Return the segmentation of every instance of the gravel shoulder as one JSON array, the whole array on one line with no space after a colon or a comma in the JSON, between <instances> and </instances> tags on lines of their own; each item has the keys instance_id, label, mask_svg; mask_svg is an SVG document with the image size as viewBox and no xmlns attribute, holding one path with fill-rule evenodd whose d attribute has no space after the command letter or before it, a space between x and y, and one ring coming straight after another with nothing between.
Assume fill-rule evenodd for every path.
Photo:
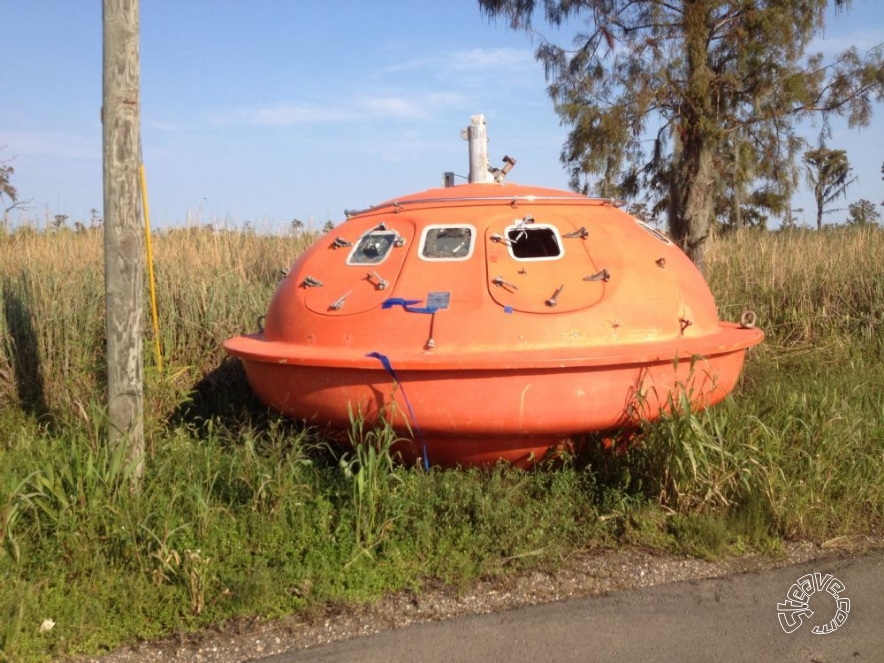
<instances>
[{"instance_id":1,"label":"gravel shoulder","mask_svg":"<svg viewBox=\"0 0 884 663\"><path fill-rule=\"evenodd\" d=\"M370 605L342 608L329 608L320 613L269 622L240 621L207 631L124 647L104 656L76 659L82 663L185 663L209 661L216 663L239 663L423 623L443 621L457 617L509 611L517 608L571 599L610 594L621 590L651 587L674 582L719 577L880 550L884 550L884 537L844 536L820 544L790 543L775 557L752 554L715 561L707 561L633 549L585 551L563 560L554 571L533 571L490 580L478 581L459 591L450 587L428 587L418 594L411 592L396 593Z\"/></svg>"}]
</instances>

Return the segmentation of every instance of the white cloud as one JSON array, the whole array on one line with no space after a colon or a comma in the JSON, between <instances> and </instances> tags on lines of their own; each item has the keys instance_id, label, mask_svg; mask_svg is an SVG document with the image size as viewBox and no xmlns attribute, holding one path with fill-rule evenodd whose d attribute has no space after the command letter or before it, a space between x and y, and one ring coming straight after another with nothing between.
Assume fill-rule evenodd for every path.
<instances>
[{"instance_id":1,"label":"white cloud","mask_svg":"<svg viewBox=\"0 0 884 663\"><path fill-rule=\"evenodd\" d=\"M328 103L313 93L308 99L249 104L216 113L211 118L212 124L223 126L239 126L288 127L302 125L363 123L367 120L427 120L442 111L476 104L478 99L495 89L498 95L531 87L542 91L542 68L535 62L532 48L472 48L438 52L406 60L368 72L350 71L350 78L330 90L328 81L314 88L327 96Z\"/></svg>"},{"instance_id":2,"label":"white cloud","mask_svg":"<svg viewBox=\"0 0 884 663\"><path fill-rule=\"evenodd\" d=\"M262 126L287 126L341 121L351 119L355 116L354 112L345 110L339 106L325 106L285 102L271 104L250 108L230 110L216 114L213 119L215 123L224 125L233 124L242 124Z\"/></svg>"},{"instance_id":3,"label":"white cloud","mask_svg":"<svg viewBox=\"0 0 884 663\"><path fill-rule=\"evenodd\" d=\"M152 129L159 132L172 133L178 133L189 130L187 126L178 122L172 122L148 118L142 118L142 127L148 129Z\"/></svg>"},{"instance_id":4,"label":"white cloud","mask_svg":"<svg viewBox=\"0 0 884 663\"><path fill-rule=\"evenodd\" d=\"M413 94L401 95L368 95L356 96L325 104L313 103L281 102L246 108L233 109L216 113L212 117L212 122L217 125L243 125L275 127L331 123L347 123L369 119L428 119L433 111L440 108L455 107L463 103L463 96L453 92L425 92L417 91Z\"/></svg>"},{"instance_id":5,"label":"white cloud","mask_svg":"<svg viewBox=\"0 0 884 663\"><path fill-rule=\"evenodd\" d=\"M4 151L4 158L11 158L17 155L38 156L50 156L59 158L78 159L89 159L102 158L102 140L101 133L99 129L94 135L89 137L82 135L58 132L40 131L20 131L4 132L1 145L7 147Z\"/></svg>"},{"instance_id":6,"label":"white cloud","mask_svg":"<svg viewBox=\"0 0 884 663\"><path fill-rule=\"evenodd\" d=\"M502 73L523 73L527 70L540 71L540 65L535 61L533 49L504 47L496 48L478 48L441 52L431 56L416 58L377 69L374 76L382 78L397 74L425 70L432 72L432 75L444 75L454 73L485 72L492 70Z\"/></svg>"},{"instance_id":7,"label":"white cloud","mask_svg":"<svg viewBox=\"0 0 884 663\"><path fill-rule=\"evenodd\" d=\"M540 64L535 61L533 50L526 48L518 48L503 47L491 49L477 48L457 51L451 54L449 60L449 68L460 71L493 70L504 72L521 72L527 69L534 71L540 69Z\"/></svg>"},{"instance_id":8,"label":"white cloud","mask_svg":"<svg viewBox=\"0 0 884 663\"><path fill-rule=\"evenodd\" d=\"M450 92L443 92L441 93L430 93L428 96L428 101L435 107L458 107L463 106L466 102L464 95L460 93Z\"/></svg>"},{"instance_id":9,"label":"white cloud","mask_svg":"<svg viewBox=\"0 0 884 663\"><path fill-rule=\"evenodd\" d=\"M441 66L442 58L438 57L423 57L408 60L376 69L373 74L373 77L377 78L400 73L425 69L437 69Z\"/></svg>"},{"instance_id":10,"label":"white cloud","mask_svg":"<svg viewBox=\"0 0 884 663\"><path fill-rule=\"evenodd\" d=\"M417 100L411 100L400 97L363 97L356 100L356 104L363 110L376 117L387 118L427 118L428 114L425 109L426 105Z\"/></svg>"}]
</instances>

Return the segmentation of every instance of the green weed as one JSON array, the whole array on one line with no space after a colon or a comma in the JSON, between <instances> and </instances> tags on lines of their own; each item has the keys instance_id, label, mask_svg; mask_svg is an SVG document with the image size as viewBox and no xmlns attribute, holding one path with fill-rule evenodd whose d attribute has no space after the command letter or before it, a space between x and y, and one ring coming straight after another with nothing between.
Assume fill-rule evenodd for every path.
<instances>
[{"instance_id":1,"label":"green weed","mask_svg":"<svg viewBox=\"0 0 884 663\"><path fill-rule=\"evenodd\" d=\"M400 439L390 423L384 419L377 427L367 429L362 414L350 412L351 428L349 434L349 444L353 450L352 454L342 454L339 465L346 482L354 511L355 523L355 538L361 554L368 555L383 542L398 516L394 508L398 502L392 493L404 481L395 464L392 450Z\"/></svg>"}]
</instances>

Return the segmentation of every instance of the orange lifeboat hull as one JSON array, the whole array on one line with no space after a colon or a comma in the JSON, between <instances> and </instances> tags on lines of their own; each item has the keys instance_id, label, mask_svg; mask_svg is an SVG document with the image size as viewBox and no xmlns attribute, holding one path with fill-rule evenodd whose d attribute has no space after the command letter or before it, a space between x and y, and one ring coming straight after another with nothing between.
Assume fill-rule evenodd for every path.
<instances>
[{"instance_id":1,"label":"orange lifeboat hull","mask_svg":"<svg viewBox=\"0 0 884 663\"><path fill-rule=\"evenodd\" d=\"M380 205L355 216L321 239L295 262L270 304L263 332L226 340L227 352L242 359L250 385L262 402L286 416L345 431L357 413L369 426L388 421L404 440L397 447L406 462L420 460L438 466L489 464L503 460L527 466L575 435L633 427L656 417L685 398L695 410L717 404L735 387L748 348L763 340L761 331L718 320L714 301L702 276L677 247L613 206L572 193L514 185L474 184L425 192ZM536 244L520 250L519 242Z\"/></svg>"}]
</instances>

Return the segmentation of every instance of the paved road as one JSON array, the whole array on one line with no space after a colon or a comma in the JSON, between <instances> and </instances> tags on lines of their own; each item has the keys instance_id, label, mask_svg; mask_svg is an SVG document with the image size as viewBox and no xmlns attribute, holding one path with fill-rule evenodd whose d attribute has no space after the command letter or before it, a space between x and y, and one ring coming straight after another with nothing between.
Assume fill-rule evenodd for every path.
<instances>
[{"instance_id":1,"label":"paved road","mask_svg":"<svg viewBox=\"0 0 884 663\"><path fill-rule=\"evenodd\" d=\"M262 659L263 663L341 662L378 663L430 663L472 661L516 663L693 662L721 662L884 663L884 551L867 555L827 560L709 580L689 581L498 613L415 626ZM807 601L814 614L788 635L778 621L777 603L784 603L791 586L807 573L831 574L846 586L839 596L850 598L849 614L839 629L827 634L813 634L812 629L829 623L837 614L836 599L824 590L817 591Z\"/></svg>"}]
</instances>

